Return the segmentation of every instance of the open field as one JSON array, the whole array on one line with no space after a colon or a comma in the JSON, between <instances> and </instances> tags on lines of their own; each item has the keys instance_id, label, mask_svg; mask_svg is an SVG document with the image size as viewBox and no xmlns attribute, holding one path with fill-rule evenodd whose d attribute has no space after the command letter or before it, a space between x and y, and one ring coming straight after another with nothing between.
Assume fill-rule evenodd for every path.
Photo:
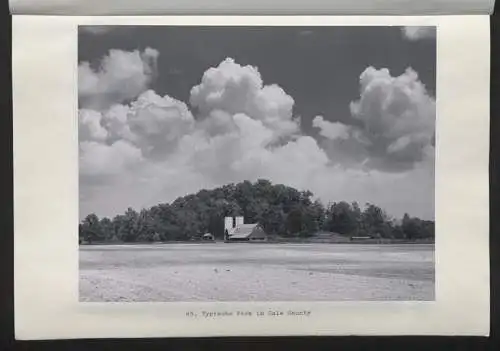
<instances>
[{"instance_id":1,"label":"open field","mask_svg":"<svg viewBox=\"0 0 500 351\"><path fill-rule=\"evenodd\" d=\"M249 301L352 300L434 300L434 245L296 244L285 244L208 243L204 244L177 244L80 246L80 301Z\"/></svg>"}]
</instances>

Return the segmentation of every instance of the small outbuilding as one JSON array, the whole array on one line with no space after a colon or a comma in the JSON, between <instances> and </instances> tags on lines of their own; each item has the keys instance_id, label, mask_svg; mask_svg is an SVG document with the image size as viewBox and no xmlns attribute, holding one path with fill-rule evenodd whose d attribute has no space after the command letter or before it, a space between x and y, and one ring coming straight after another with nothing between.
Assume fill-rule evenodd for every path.
<instances>
[{"instance_id":1,"label":"small outbuilding","mask_svg":"<svg viewBox=\"0 0 500 351\"><path fill-rule=\"evenodd\" d=\"M214 241L215 238L214 237L211 233L206 233L202 236L202 240L205 241Z\"/></svg>"},{"instance_id":2,"label":"small outbuilding","mask_svg":"<svg viewBox=\"0 0 500 351\"><path fill-rule=\"evenodd\" d=\"M352 241L366 241L374 238L371 236L353 236L349 239Z\"/></svg>"}]
</instances>

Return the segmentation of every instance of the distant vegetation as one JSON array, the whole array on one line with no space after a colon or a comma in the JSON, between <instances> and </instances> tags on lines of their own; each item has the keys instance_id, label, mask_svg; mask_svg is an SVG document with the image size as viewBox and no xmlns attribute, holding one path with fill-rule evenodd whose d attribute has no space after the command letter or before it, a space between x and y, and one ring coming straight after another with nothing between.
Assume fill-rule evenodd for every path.
<instances>
[{"instance_id":1,"label":"distant vegetation","mask_svg":"<svg viewBox=\"0 0 500 351\"><path fill-rule=\"evenodd\" d=\"M167 241L185 241L198 238L206 232L210 232L217 238L223 238L225 216L244 216L246 223L259 222L270 237L299 238L308 238L321 231L335 232L347 237L358 236L369 236L377 238L416 240L434 238L434 221L422 220L405 214L401 220L397 221L391 218L378 206L367 203L362 210L357 203L338 202L332 203L325 207L321 202L312 200L313 194L309 191L302 191L280 184L274 185L265 179L253 183L246 181L236 184L230 184L211 190L202 190L197 193L178 198L170 204L164 203L138 212L130 208L123 214L110 218L99 218L94 214L89 214L79 225L79 239L91 242L144 242Z\"/></svg>"}]
</instances>

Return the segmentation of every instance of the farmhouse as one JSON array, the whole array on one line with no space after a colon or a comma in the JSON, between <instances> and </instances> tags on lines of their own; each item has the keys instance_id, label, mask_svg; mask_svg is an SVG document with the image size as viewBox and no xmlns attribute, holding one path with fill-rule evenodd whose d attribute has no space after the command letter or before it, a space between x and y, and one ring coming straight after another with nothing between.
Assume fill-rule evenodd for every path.
<instances>
[{"instance_id":1,"label":"farmhouse","mask_svg":"<svg viewBox=\"0 0 500 351\"><path fill-rule=\"evenodd\" d=\"M246 224L245 225L243 217L225 217L225 242L242 241L264 241L268 238L266 234L262 227L258 223Z\"/></svg>"}]
</instances>

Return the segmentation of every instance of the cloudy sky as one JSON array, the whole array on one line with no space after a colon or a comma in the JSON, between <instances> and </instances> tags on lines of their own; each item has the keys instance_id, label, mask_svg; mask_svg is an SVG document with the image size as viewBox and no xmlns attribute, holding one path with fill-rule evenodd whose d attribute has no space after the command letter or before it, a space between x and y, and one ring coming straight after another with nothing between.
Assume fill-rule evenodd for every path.
<instances>
[{"instance_id":1,"label":"cloudy sky","mask_svg":"<svg viewBox=\"0 0 500 351\"><path fill-rule=\"evenodd\" d=\"M114 216L129 207L138 209L173 200L179 196L229 183L264 178L301 189L309 189L324 202L344 200L375 203L397 218L406 212L424 218L434 218L434 162L436 41L434 27L179 27L123 27L80 27L78 67L80 178L80 217L92 212L102 216Z\"/></svg>"}]
</instances>

